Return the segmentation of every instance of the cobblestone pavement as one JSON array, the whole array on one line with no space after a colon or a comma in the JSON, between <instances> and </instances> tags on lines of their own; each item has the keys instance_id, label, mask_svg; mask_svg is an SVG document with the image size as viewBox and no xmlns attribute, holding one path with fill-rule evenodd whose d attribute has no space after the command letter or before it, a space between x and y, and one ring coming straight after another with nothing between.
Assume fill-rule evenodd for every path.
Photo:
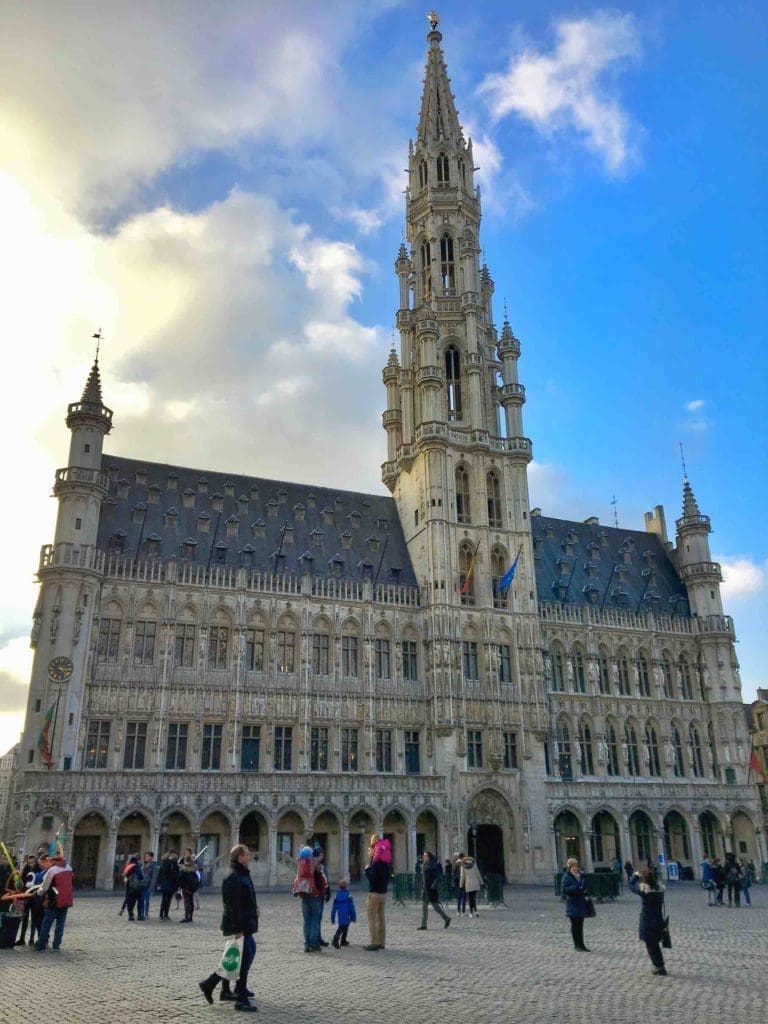
<instances>
[{"instance_id":1,"label":"cobblestone pavement","mask_svg":"<svg viewBox=\"0 0 768 1024\"><path fill-rule=\"evenodd\" d=\"M598 918L585 922L589 955L573 951L562 903L545 889L524 887L507 889L508 909L482 910L479 919L455 918L446 931L431 910L429 931L416 931L421 908L387 906L387 950L373 953L360 948L367 940L364 893L355 893L359 922L350 929L351 948L311 955L303 954L299 903L286 894L261 894L261 928L251 982L260 1013L252 1018L274 1024L412 1024L559 1023L662 1024L765 1024L768 1015L768 886L752 887L754 909L706 909L704 892L691 884L668 893L674 948L667 953L669 977L652 977L644 946L635 938L640 901L628 893L616 904L598 905ZM157 920L159 900L154 897L150 922L132 923L117 914L120 897L80 896L71 912L61 952L39 954L27 947L0 951L0 1021L4 1024L49 1020L89 1024L222 1021L234 1013L232 1003L206 1005L196 983L214 969L221 946L219 895L204 890L194 925L181 927L176 909L169 924ZM324 936L333 934L326 919Z\"/></svg>"}]
</instances>

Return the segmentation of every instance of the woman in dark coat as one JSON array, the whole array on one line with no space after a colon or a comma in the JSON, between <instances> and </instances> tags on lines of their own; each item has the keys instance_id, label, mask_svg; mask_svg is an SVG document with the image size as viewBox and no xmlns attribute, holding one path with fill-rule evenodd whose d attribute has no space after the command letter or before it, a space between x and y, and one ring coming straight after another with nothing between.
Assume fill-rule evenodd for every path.
<instances>
[{"instance_id":1,"label":"woman in dark coat","mask_svg":"<svg viewBox=\"0 0 768 1024\"><path fill-rule=\"evenodd\" d=\"M642 901L639 923L639 939L645 942L649 957L654 966L653 975L667 975L661 945L661 941L664 928L664 886L656 880L653 870L646 868L640 873L635 873L629 883L630 890L640 897Z\"/></svg>"},{"instance_id":2,"label":"woman in dark coat","mask_svg":"<svg viewBox=\"0 0 768 1024\"><path fill-rule=\"evenodd\" d=\"M567 862L567 869L563 877L562 886L562 892L566 899L566 914L570 921L575 950L587 952L591 951L584 945L584 920L588 915L587 891L584 877L581 872L578 861L574 858L569 858Z\"/></svg>"},{"instance_id":3,"label":"woman in dark coat","mask_svg":"<svg viewBox=\"0 0 768 1024\"><path fill-rule=\"evenodd\" d=\"M172 898L178 887L179 868L178 863L178 853L174 850L170 850L162 859L160 863L157 882L162 895L159 916L161 920L169 920L169 911Z\"/></svg>"}]
</instances>

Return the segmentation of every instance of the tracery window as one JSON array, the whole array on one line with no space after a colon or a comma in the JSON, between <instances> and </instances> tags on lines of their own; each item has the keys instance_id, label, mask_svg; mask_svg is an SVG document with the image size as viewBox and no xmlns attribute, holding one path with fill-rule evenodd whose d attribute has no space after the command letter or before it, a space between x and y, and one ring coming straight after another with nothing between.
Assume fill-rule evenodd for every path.
<instances>
[{"instance_id":1,"label":"tracery window","mask_svg":"<svg viewBox=\"0 0 768 1024\"><path fill-rule=\"evenodd\" d=\"M422 302L430 302L432 298L432 281L431 276L432 272L431 265L431 246L429 240L424 240L420 247L421 272L422 290Z\"/></svg>"},{"instance_id":2,"label":"tracery window","mask_svg":"<svg viewBox=\"0 0 768 1024\"><path fill-rule=\"evenodd\" d=\"M583 653L579 646L574 646L571 656L571 664L573 672L573 679L574 691L578 693L586 693L586 684Z\"/></svg>"},{"instance_id":3,"label":"tracery window","mask_svg":"<svg viewBox=\"0 0 768 1024\"><path fill-rule=\"evenodd\" d=\"M441 282L444 295L450 295L455 293L455 274L454 241L450 234L447 232L442 235L440 242Z\"/></svg>"},{"instance_id":4,"label":"tracery window","mask_svg":"<svg viewBox=\"0 0 768 1024\"><path fill-rule=\"evenodd\" d=\"M471 522L470 509L470 490L469 473L466 467L462 465L456 469L455 478L457 523L466 524Z\"/></svg>"},{"instance_id":5,"label":"tracery window","mask_svg":"<svg viewBox=\"0 0 768 1024\"><path fill-rule=\"evenodd\" d=\"M463 605L474 605L475 601L475 577L472 566L475 550L471 544L465 542L460 545L459 550L459 578L460 600Z\"/></svg>"},{"instance_id":6,"label":"tracery window","mask_svg":"<svg viewBox=\"0 0 768 1024\"><path fill-rule=\"evenodd\" d=\"M683 751L682 741L680 733L676 726L673 730L672 738L674 755L673 766L674 775L681 778L685 776L685 765Z\"/></svg>"},{"instance_id":7,"label":"tracery window","mask_svg":"<svg viewBox=\"0 0 768 1024\"><path fill-rule=\"evenodd\" d=\"M552 687L553 691L558 692L565 692L565 676L564 653L559 644L554 643L550 651Z\"/></svg>"},{"instance_id":8,"label":"tracery window","mask_svg":"<svg viewBox=\"0 0 768 1024\"><path fill-rule=\"evenodd\" d=\"M594 770L593 746L591 730L589 725L585 720L581 720L579 732L580 752L580 769L582 775L594 775Z\"/></svg>"},{"instance_id":9,"label":"tracery window","mask_svg":"<svg viewBox=\"0 0 768 1024\"><path fill-rule=\"evenodd\" d=\"M508 591L501 592L501 581L506 570L507 559L503 550L495 547L491 554L491 577L493 604L494 608L503 608L507 606L507 597Z\"/></svg>"},{"instance_id":10,"label":"tracery window","mask_svg":"<svg viewBox=\"0 0 768 1024\"><path fill-rule=\"evenodd\" d=\"M629 776L638 776L641 774L640 767L640 762L637 735L634 726L630 723L626 723L625 728L625 740L627 751L627 768Z\"/></svg>"},{"instance_id":11,"label":"tracery window","mask_svg":"<svg viewBox=\"0 0 768 1024\"><path fill-rule=\"evenodd\" d=\"M704 768L701 744L699 733L697 727L691 723L689 730L689 737L691 757L691 764L693 775L698 778L704 777Z\"/></svg>"},{"instance_id":12,"label":"tracery window","mask_svg":"<svg viewBox=\"0 0 768 1024\"><path fill-rule=\"evenodd\" d=\"M681 654L678 664L680 678L681 694L682 699L692 700L693 696L691 674L690 666L685 655Z\"/></svg>"},{"instance_id":13,"label":"tracery window","mask_svg":"<svg viewBox=\"0 0 768 1024\"><path fill-rule=\"evenodd\" d=\"M610 694L611 690L610 683L610 664L607 651L601 647L598 653L598 668L599 670L598 683L601 694Z\"/></svg>"},{"instance_id":14,"label":"tracery window","mask_svg":"<svg viewBox=\"0 0 768 1024\"><path fill-rule=\"evenodd\" d=\"M607 774L610 776L616 776L620 775L620 765L618 744L615 729L613 725L609 724L607 732L608 757L607 768Z\"/></svg>"},{"instance_id":15,"label":"tracery window","mask_svg":"<svg viewBox=\"0 0 768 1024\"><path fill-rule=\"evenodd\" d=\"M427 187L428 179L428 170L426 161L422 160L418 164L419 188L422 190Z\"/></svg>"},{"instance_id":16,"label":"tracery window","mask_svg":"<svg viewBox=\"0 0 768 1024\"><path fill-rule=\"evenodd\" d=\"M492 528L502 528L502 511L501 504L500 485L498 475L494 470L487 474L486 481L487 506L488 516L488 525Z\"/></svg>"},{"instance_id":17,"label":"tracery window","mask_svg":"<svg viewBox=\"0 0 768 1024\"><path fill-rule=\"evenodd\" d=\"M639 696L651 697L649 669L647 660L645 654L641 653L638 657L637 664L638 680Z\"/></svg>"},{"instance_id":18,"label":"tracery window","mask_svg":"<svg viewBox=\"0 0 768 1024\"><path fill-rule=\"evenodd\" d=\"M447 405L448 419L452 421L461 419L462 413L461 368L461 359L459 350L453 345L446 347L445 356L445 365L447 396Z\"/></svg>"},{"instance_id":19,"label":"tracery window","mask_svg":"<svg viewBox=\"0 0 768 1024\"><path fill-rule=\"evenodd\" d=\"M646 746L648 751L649 765L649 775L656 777L661 776L661 768L657 734L655 728L652 723L647 723L645 731Z\"/></svg>"},{"instance_id":20,"label":"tracery window","mask_svg":"<svg viewBox=\"0 0 768 1024\"><path fill-rule=\"evenodd\" d=\"M444 186L449 184L450 178L449 157L444 153L440 153L437 158L437 181L439 186Z\"/></svg>"}]
</instances>

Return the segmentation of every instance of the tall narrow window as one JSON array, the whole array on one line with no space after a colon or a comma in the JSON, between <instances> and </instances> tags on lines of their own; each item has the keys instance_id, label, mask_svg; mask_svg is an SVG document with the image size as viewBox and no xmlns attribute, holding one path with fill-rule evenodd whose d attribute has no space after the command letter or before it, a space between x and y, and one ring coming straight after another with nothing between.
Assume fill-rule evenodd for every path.
<instances>
[{"instance_id":1,"label":"tall narrow window","mask_svg":"<svg viewBox=\"0 0 768 1024\"><path fill-rule=\"evenodd\" d=\"M720 775L720 771L714 732L713 724L710 722L707 727L707 734L709 747L713 768L713 772L715 779L718 779ZM766 750L766 754L768 754L768 750ZM766 762L768 764L768 758Z\"/></svg>"},{"instance_id":2,"label":"tall narrow window","mask_svg":"<svg viewBox=\"0 0 768 1024\"><path fill-rule=\"evenodd\" d=\"M475 604L475 580L473 564L475 548L466 542L459 547L459 577L460 599L462 604L470 606Z\"/></svg>"},{"instance_id":3,"label":"tall narrow window","mask_svg":"<svg viewBox=\"0 0 768 1024\"><path fill-rule=\"evenodd\" d=\"M499 682L503 684L512 684L512 668L511 645L507 644L500 644L498 647L499 669Z\"/></svg>"},{"instance_id":4,"label":"tall narrow window","mask_svg":"<svg viewBox=\"0 0 768 1024\"><path fill-rule=\"evenodd\" d=\"M507 568L507 558L502 550L495 548L491 554L491 578L493 606L499 609L507 607L508 589L502 592L501 587L501 581Z\"/></svg>"},{"instance_id":5,"label":"tall narrow window","mask_svg":"<svg viewBox=\"0 0 768 1024\"><path fill-rule=\"evenodd\" d=\"M439 186L445 186L450 183L449 162L448 156L444 153L440 153L437 158L437 182Z\"/></svg>"},{"instance_id":6,"label":"tall narrow window","mask_svg":"<svg viewBox=\"0 0 768 1024\"><path fill-rule=\"evenodd\" d=\"M689 729L689 736L691 759L692 772L695 777L700 778L704 776L704 768L700 738L697 727L692 723Z\"/></svg>"},{"instance_id":7,"label":"tall narrow window","mask_svg":"<svg viewBox=\"0 0 768 1024\"><path fill-rule=\"evenodd\" d=\"M287 726L277 725L274 729L274 771L290 771L292 764L292 726Z\"/></svg>"},{"instance_id":8,"label":"tall narrow window","mask_svg":"<svg viewBox=\"0 0 768 1024\"><path fill-rule=\"evenodd\" d=\"M245 671L263 671L264 667L264 645L265 633L264 629L250 628L245 629Z\"/></svg>"},{"instance_id":9,"label":"tall narrow window","mask_svg":"<svg viewBox=\"0 0 768 1024\"><path fill-rule=\"evenodd\" d=\"M444 295L454 295L456 286L455 275L454 242L450 234L446 232L441 236L440 244L441 282Z\"/></svg>"},{"instance_id":10,"label":"tall narrow window","mask_svg":"<svg viewBox=\"0 0 768 1024\"><path fill-rule=\"evenodd\" d=\"M432 298L432 278L431 255L431 247L430 242L425 240L420 247L422 290L422 302L430 302Z\"/></svg>"},{"instance_id":11,"label":"tall narrow window","mask_svg":"<svg viewBox=\"0 0 768 1024\"><path fill-rule=\"evenodd\" d=\"M619 653L618 662L618 671L619 693L622 695L630 695L631 691L629 662L626 653L622 651Z\"/></svg>"},{"instance_id":12,"label":"tall narrow window","mask_svg":"<svg viewBox=\"0 0 768 1024\"><path fill-rule=\"evenodd\" d=\"M469 473L465 466L462 465L457 468L455 475L456 501L457 522L461 524L466 524L470 523L470 492Z\"/></svg>"},{"instance_id":13,"label":"tall narrow window","mask_svg":"<svg viewBox=\"0 0 768 1024\"><path fill-rule=\"evenodd\" d=\"M661 665L664 691L665 698L674 698L674 688L672 668L668 654L664 653L662 657Z\"/></svg>"},{"instance_id":14,"label":"tall narrow window","mask_svg":"<svg viewBox=\"0 0 768 1024\"><path fill-rule=\"evenodd\" d=\"M464 678L469 681L477 681L479 678L478 663L478 646L476 641L462 641L462 662Z\"/></svg>"},{"instance_id":15,"label":"tall narrow window","mask_svg":"<svg viewBox=\"0 0 768 1024\"><path fill-rule=\"evenodd\" d=\"M223 726L217 723L204 723L201 754L201 770L220 770Z\"/></svg>"},{"instance_id":16,"label":"tall narrow window","mask_svg":"<svg viewBox=\"0 0 768 1024\"><path fill-rule=\"evenodd\" d=\"M208 668L215 669L225 669L227 666L227 655L229 635L229 628L220 626L213 626L209 628L208 647Z\"/></svg>"},{"instance_id":17,"label":"tall narrow window","mask_svg":"<svg viewBox=\"0 0 768 1024\"><path fill-rule=\"evenodd\" d=\"M129 721L126 725L123 768L127 770L139 770L144 769L147 732L147 722Z\"/></svg>"},{"instance_id":18,"label":"tall narrow window","mask_svg":"<svg viewBox=\"0 0 768 1024\"><path fill-rule=\"evenodd\" d=\"M620 765L618 744L615 729L613 725L609 724L607 732L608 759L607 764L607 774L610 776L616 776L620 775Z\"/></svg>"},{"instance_id":19,"label":"tall narrow window","mask_svg":"<svg viewBox=\"0 0 768 1024\"><path fill-rule=\"evenodd\" d=\"M466 187L466 165L463 159L459 159L458 162L459 180L462 187Z\"/></svg>"},{"instance_id":20,"label":"tall narrow window","mask_svg":"<svg viewBox=\"0 0 768 1024\"><path fill-rule=\"evenodd\" d=\"M565 780L572 780L573 774L571 755L571 744L570 731L567 723L563 718L558 722L556 735L558 752L558 769L560 777Z\"/></svg>"},{"instance_id":21,"label":"tall narrow window","mask_svg":"<svg viewBox=\"0 0 768 1024\"><path fill-rule=\"evenodd\" d=\"M152 665L154 660L156 633L157 623L152 620L140 620L136 622L134 638L134 665Z\"/></svg>"},{"instance_id":22,"label":"tall narrow window","mask_svg":"<svg viewBox=\"0 0 768 1024\"><path fill-rule=\"evenodd\" d=\"M418 731L405 730L405 770L407 774L420 774L420 735Z\"/></svg>"},{"instance_id":23,"label":"tall narrow window","mask_svg":"<svg viewBox=\"0 0 768 1024\"><path fill-rule=\"evenodd\" d=\"M417 642L413 640L404 640L402 643L402 656L403 678L408 681L416 681L418 677L418 667Z\"/></svg>"},{"instance_id":24,"label":"tall narrow window","mask_svg":"<svg viewBox=\"0 0 768 1024\"><path fill-rule=\"evenodd\" d=\"M637 664L638 680L639 696L651 697L649 669L647 660L644 654L641 653L638 657Z\"/></svg>"},{"instance_id":25,"label":"tall narrow window","mask_svg":"<svg viewBox=\"0 0 768 1024\"><path fill-rule=\"evenodd\" d=\"M651 776L657 777L661 775L661 767L659 753L658 740L655 728L651 723L646 724L645 737L648 754L649 772Z\"/></svg>"},{"instance_id":26,"label":"tall narrow window","mask_svg":"<svg viewBox=\"0 0 768 1024\"><path fill-rule=\"evenodd\" d=\"M685 655L681 655L678 664L680 681L681 697L687 700L692 700L693 696L690 665Z\"/></svg>"},{"instance_id":27,"label":"tall narrow window","mask_svg":"<svg viewBox=\"0 0 768 1024\"><path fill-rule=\"evenodd\" d=\"M310 771L327 771L328 767L328 729L324 727L316 727L311 729L310 764Z\"/></svg>"},{"instance_id":28,"label":"tall narrow window","mask_svg":"<svg viewBox=\"0 0 768 1024\"><path fill-rule=\"evenodd\" d=\"M240 765L241 771L259 772L261 728L259 725L249 725L247 724L242 726L241 739L241 750Z\"/></svg>"},{"instance_id":29,"label":"tall narrow window","mask_svg":"<svg viewBox=\"0 0 768 1024\"><path fill-rule=\"evenodd\" d=\"M277 671L283 673L293 673L295 670L295 649L296 637L294 631L278 631L277 638Z\"/></svg>"},{"instance_id":30,"label":"tall narrow window","mask_svg":"<svg viewBox=\"0 0 768 1024\"><path fill-rule=\"evenodd\" d=\"M490 528L502 528L502 514L500 488L499 478L496 472L492 471L487 474L486 481L488 524Z\"/></svg>"},{"instance_id":31,"label":"tall narrow window","mask_svg":"<svg viewBox=\"0 0 768 1024\"><path fill-rule=\"evenodd\" d=\"M564 654L561 647L557 644L553 644L550 654L551 666L551 677L552 689L557 692L565 692L565 686Z\"/></svg>"},{"instance_id":32,"label":"tall narrow window","mask_svg":"<svg viewBox=\"0 0 768 1024\"><path fill-rule=\"evenodd\" d=\"M342 772L356 772L358 769L358 730L355 728L342 728L341 745L341 768Z\"/></svg>"},{"instance_id":33,"label":"tall narrow window","mask_svg":"<svg viewBox=\"0 0 768 1024\"><path fill-rule=\"evenodd\" d=\"M88 724L84 768L103 769L107 768L111 722L107 720L91 720Z\"/></svg>"},{"instance_id":34,"label":"tall narrow window","mask_svg":"<svg viewBox=\"0 0 768 1024\"><path fill-rule=\"evenodd\" d=\"M580 753L580 769L582 775L594 775L594 762L592 736L589 724L585 721L581 721L579 731Z\"/></svg>"},{"instance_id":35,"label":"tall narrow window","mask_svg":"<svg viewBox=\"0 0 768 1024\"><path fill-rule=\"evenodd\" d=\"M586 684L583 651L578 647L574 647L571 656L571 665L573 672L573 681L574 691L582 694L586 692Z\"/></svg>"},{"instance_id":36,"label":"tall narrow window","mask_svg":"<svg viewBox=\"0 0 768 1024\"><path fill-rule=\"evenodd\" d=\"M312 639L312 665L314 674L324 676L329 674L329 644L330 638L327 633L314 633Z\"/></svg>"},{"instance_id":37,"label":"tall narrow window","mask_svg":"<svg viewBox=\"0 0 768 1024\"><path fill-rule=\"evenodd\" d=\"M685 766L681 736L677 727L673 728L673 750L674 756L673 765L674 775L677 777L685 777Z\"/></svg>"},{"instance_id":38,"label":"tall narrow window","mask_svg":"<svg viewBox=\"0 0 768 1024\"><path fill-rule=\"evenodd\" d=\"M194 663L195 635L196 629L195 624L183 623L177 623L175 629L174 664L177 667L192 667Z\"/></svg>"},{"instance_id":39,"label":"tall narrow window","mask_svg":"<svg viewBox=\"0 0 768 1024\"><path fill-rule=\"evenodd\" d=\"M117 618L105 618L100 620L97 644L96 659L98 663L114 664L118 661L121 620Z\"/></svg>"},{"instance_id":40,"label":"tall narrow window","mask_svg":"<svg viewBox=\"0 0 768 1024\"><path fill-rule=\"evenodd\" d=\"M598 678L600 694L610 694L611 690L610 683L610 664L607 651L601 647L598 653L598 666L599 674Z\"/></svg>"},{"instance_id":41,"label":"tall narrow window","mask_svg":"<svg viewBox=\"0 0 768 1024\"><path fill-rule=\"evenodd\" d=\"M166 770L182 770L186 768L186 758L188 738L188 723L169 723L167 732L166 753Z\"/></svg>"},{"instance_id":42,"label":"tall narrow window","mask_svg":"<svg viewBox=\"0 0 768 1024\"><path fill-rule=\"evenodd\" d=\"M387 680L391 678L390 640L387 638L375 638L375 678L379 680Z\"/></svg>"},{"instance_id":43,"label":"tall narrow window","mask_svg":"<svg viewBox=\"0 0 768 1024\"><path fill-rule=\"evenodd\" d=\"M419 188L422 189L426 188L428 183L428 169L426 161L421 160L418 166L419 184Z\"/></svg>"},{"instance_id":44,"label":"tall narrow window","mask_svg":"<svg viewBox=\"0 0 768 1024\"><path fill-rule=\"evenodd\" d=\"M461 376L461 364L460 351L453 345L446 347L445 356L445 363L447 394L447 409L449 422L461 419L462 415Z\"/></svg>"},{"instance_id":45,"label":"tall narrow window","mask_svg":"<svg viewBox=\"0 0 768 1024\"><path fill-rule=\"evenodd\" d=\"M388 773L392 772L392 731L389 729L377 729L375 737L375 763L377 772Z\"/></svg>"},{"instance_id":46,"label":"tall narrow window","mask_svg":"<svg viewBox=\"0 0 768 1024\"><path fill-rule=\"evenodd\" d=\"M504 768L508 770L517 769L518 765L517 738L516 733L506 732L503 734L504 744Z\"/></svg>"},{"instance_id":47,"label":"tall narrow window","mask_svg":"<svg viewBox=\"0 0 768 1024\"><path fill-rule=\"evenodd\" d=\"M350 634L346 634L342 636L342 675L346 677L356 677L358 674L358 637Z\"/></svg>"},{"instance_id":48,"label":"tall narrow window","mask_svg":"<svg viewBox=\"0 0 768 1024\"><path fill-rule=\"evenodd\" d=\"M627 768L629 776L639 776L641 773L637 735L634 726L630 723L625 724L625 732L624 736L627 754Z\"/></svg>"},{"instance_id":49,"label":"tall narrow window","mask_svg":"<svg viewBox=\"0 0 768 1024\"><path fill-rule=\"evenodd\" d=\"M483 767L482 730L467 730L467 767L478 769Z\"/></svg>"}]
</instances>

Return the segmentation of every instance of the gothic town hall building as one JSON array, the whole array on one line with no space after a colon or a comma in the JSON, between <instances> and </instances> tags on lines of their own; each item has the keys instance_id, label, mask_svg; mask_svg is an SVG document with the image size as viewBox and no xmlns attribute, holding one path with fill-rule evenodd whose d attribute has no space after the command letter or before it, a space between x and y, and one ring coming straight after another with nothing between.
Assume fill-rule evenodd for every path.
<instances>
[{"instance_id":1,"label":"gothic town hall building","mask_svg":"<svg viewBox=\"0 0 768 1024\"><path fill-rule=\"evenodd\" d=\"M297 848L313 835L326 847L332 877L359 878L369 832L386 833L393 842L395 871L411 871L421 850L476 852L483 867L517 881L548 881L571 854L591 869L629 858L636 863L663 853L698 877L702 856L728 851L766 861L757 793L747 776L749 750L731 619L720 605L720 569L709 553L710 524L686 479L674 541L669 540L660 505L638 531L548 517L529 505L527 471L533 448L522 427L525 389L517 376L521 345L506 320L496 331L491 272L479 259L481 210L472 150L459 122L436 25L430 31L417 136L410 146L406 211L408 243L397 253L399 355L393 350L383 371L387 452L381 475L391 497L134 460L102 451L114 417L103 401L97 361L80 400L68 405L69 459L54 479L58 513L54 541L42 549L32 640L35 658L11 813L16 851L33 850L60 827L80 885L111 888L130 852L193 846L218 878L227 851L238 839L259 852L253 875L262 885L288 882ZM517 557L512 586L500 581Z\"/></svg>"}]
</instances>

